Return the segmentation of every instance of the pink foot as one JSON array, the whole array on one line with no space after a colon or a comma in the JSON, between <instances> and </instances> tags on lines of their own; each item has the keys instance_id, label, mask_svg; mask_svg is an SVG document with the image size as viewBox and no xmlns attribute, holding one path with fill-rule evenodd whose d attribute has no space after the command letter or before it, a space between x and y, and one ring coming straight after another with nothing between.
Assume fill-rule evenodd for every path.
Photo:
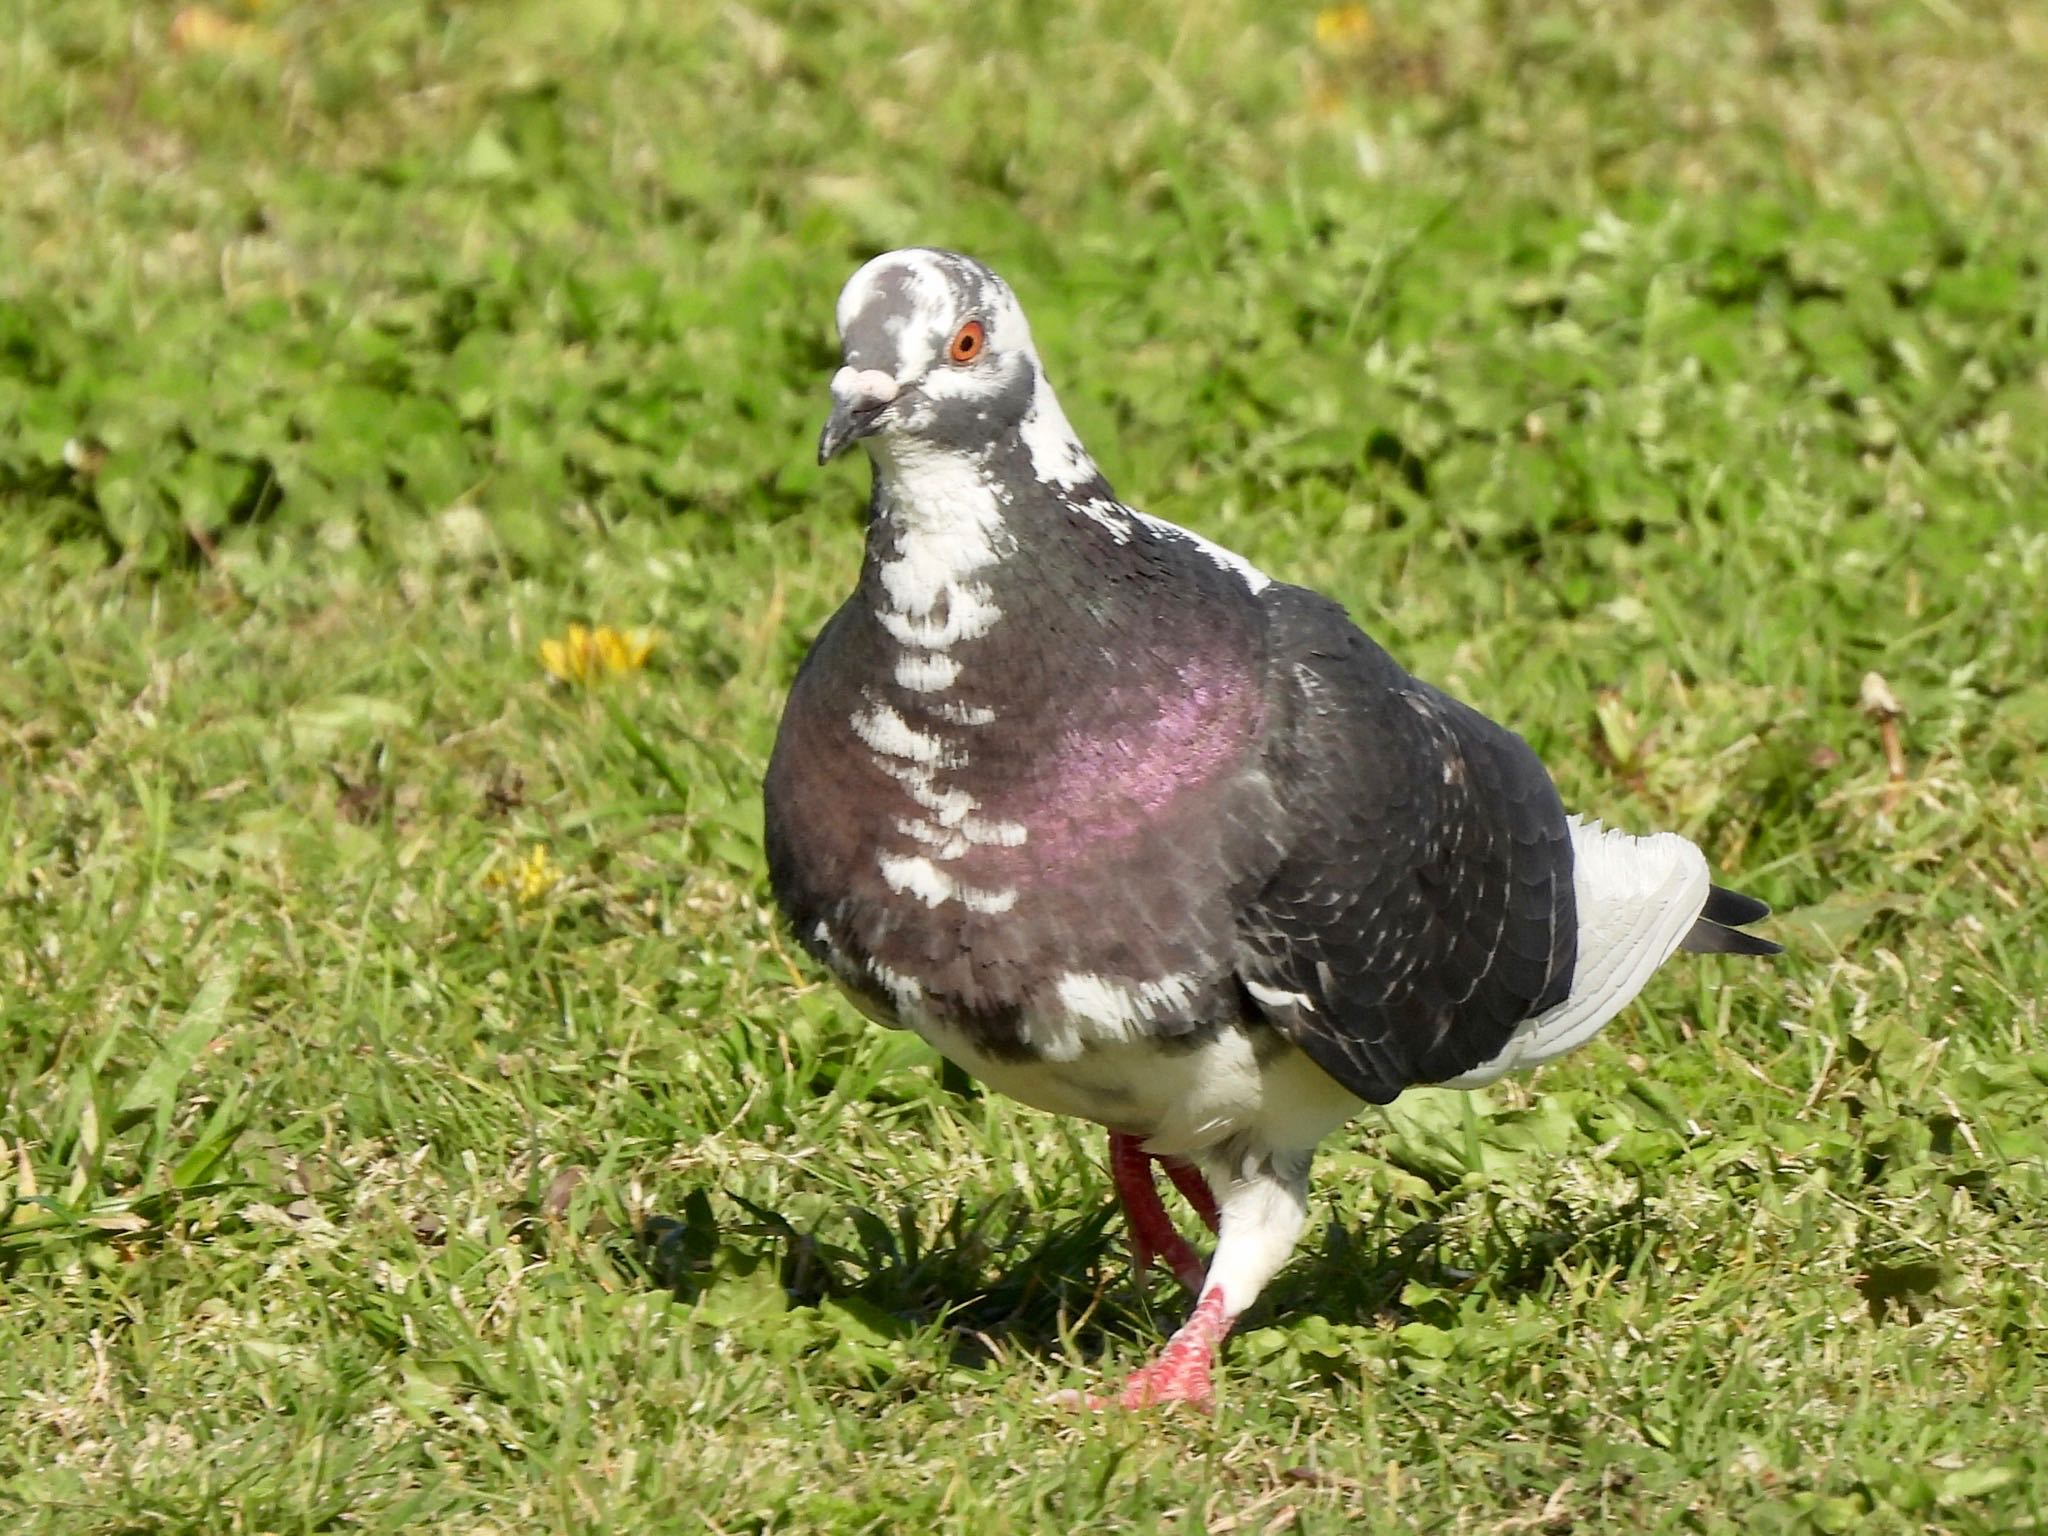
<instances>
[{"instance_id":1,"label":"pink foot","mask_svg":"<svg viewBox=\"0 0 2048 1536\"><path fill-rule=\"evenodd\" d=\"M1113 1406L1134 1409L1185 1403L1209 1412L1215 1402L1211 1371L1217 1349L1229 1328L1222 1289L1213 1287L1204 1294L1186 1323L1173 1336L1157 1359L1134 1373L1116 1399L1088 1395L1087 1405L1098 1410Z\"/></svg>"},{"instance_id":2,"label":"pink foot","mask_svg":"<svg viewBox=\"0 0 2048 1536\"><path fill-rule=\"evenodd\" d=\"M1214 1399L1210 1361L1204 1358L1191 1357L1178 1361L1159 1360L1134 1372L1114 1402L1120 1408L1131 1409L1186 1403L1205 1411L1213 1411Z\"/></svg>"},{"instance_id":3,"label":"pink foot","mask_svg":"<svg viewBox=\"0 0 2048 1536\"><path fill-rule=\"evenodd\" d=\"M1162 1259L1189 1291L1199 1291L1206 1269L1196 1251L1176 1229L1161 1202L1153 1174L1151 1154L1144 1151L1139 1137L1112 1132L1110 1136L1110 1163L1114 1184L1131 1229L1135 1270L1141 1277L1154 1258ZM1182 1173L1170 1162L1168 1168L1178 1186ZM1185 1173L1200 1178L1190 1167Z\"/></svg>"}]
</instances>

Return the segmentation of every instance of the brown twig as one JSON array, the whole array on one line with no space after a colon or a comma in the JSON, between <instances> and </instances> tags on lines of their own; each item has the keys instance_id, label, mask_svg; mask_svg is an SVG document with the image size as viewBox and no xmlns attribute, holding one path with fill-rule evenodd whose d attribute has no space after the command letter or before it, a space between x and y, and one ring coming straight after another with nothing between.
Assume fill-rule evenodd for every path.
<instances>
[{"instance_id":1,"label":"brown twig","mask_svg":"<svg viewBox=\"0 0 2048 1536\"><path fill-rule=\"evenodd\" d=\"M1880 803L1881 810L1887 814L1894 812L1904 796L1907 777L1907 768L1899 722L1905 713L1886 680L1874 670L1865 674L1860 687L1859 702L1863 712L1878 724L1881 742L1887 765L1887 787Z\"/></svg>"}]
</instances>

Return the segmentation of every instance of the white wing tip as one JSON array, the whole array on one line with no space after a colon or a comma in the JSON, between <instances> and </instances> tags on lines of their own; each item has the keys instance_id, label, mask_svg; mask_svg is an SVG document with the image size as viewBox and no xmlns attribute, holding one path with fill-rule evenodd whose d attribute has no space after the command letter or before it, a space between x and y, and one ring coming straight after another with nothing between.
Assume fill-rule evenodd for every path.
<instances>
[{"instance_id":1,"label":"white wing tip","mask_svg":"<svg viewBox=\"0 0 2048 1536\"><path fill-rule=\"evenodd\" d=\"M1705 857L1698 847L1679 833L1661 832L1639 835L1603 826L1599 820L1567 819L1573 836L1577 887L1582 899L1589 895L1622 900L1646 898L1681 903L1690 895L1697 895L1687 921L1696 916L1706 900L1710 877Z\"/></svg>"},{"instance_id":2,"label":"white wing tip","mask_svg":"<svg viewBox=\"0 0 2048 1536\"><path fill-rule=\"evenodd\" d=\"M1705 857L1696 845L1677 833L1662 832L1638 836L1589 820L1569 817L1574 847L1574 882L1578 924L1578 956L1570 994L1552 1009L1522 1024L1494 1059L1451 1081L1449 1086L1476 1087L1512 1069L1532 1067L1559 1056L1590 1039L1641 991L1658 968L1674 953L1704 906L1711 885Z\"/></svg>"}]
</instances>

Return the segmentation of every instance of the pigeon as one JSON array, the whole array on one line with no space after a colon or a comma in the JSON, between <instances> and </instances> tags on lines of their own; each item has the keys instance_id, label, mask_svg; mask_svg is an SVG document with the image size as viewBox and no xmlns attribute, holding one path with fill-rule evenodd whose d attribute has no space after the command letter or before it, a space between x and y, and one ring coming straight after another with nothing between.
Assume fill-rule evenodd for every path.
<instances>
[{"instance_id":1,"label":"pigeon","mask_svg":"<svg viewBox=\"0 0 2048 1536\"><path fill-rule=\"evenodd\" d=\"M1597 1033L1677 950L1767 956L1780 947L1744 930L1769 913L1763 902L1713 884L1699 848L1669 831L1638 837L1567 812L1547 772L1522 738L1405 670L1323 595L1271 578L1238 554L1120 502L1061 411L1010 286L969 256L920 247L880 255L855 271L836 304L842 354L817 452L821 464L860 441L874 472L857 587L817 635L793 680L764 782L765 837L772 892L796 939L867 1016L914 1032L985 1085L1040 1109L1102 1123L1139 1270L1162 1260L1196 1297L1189 1318L1106 1405L1212 1404L1218 1346L1284 1263L1303 1232L1314 1149L1358 1111L1421 1084L1470 1088L1556 1058ZM1168 1217L1154 1178L1160 1165L1217 1237L1206 1263Z\"/></svg>"}]
</instances>

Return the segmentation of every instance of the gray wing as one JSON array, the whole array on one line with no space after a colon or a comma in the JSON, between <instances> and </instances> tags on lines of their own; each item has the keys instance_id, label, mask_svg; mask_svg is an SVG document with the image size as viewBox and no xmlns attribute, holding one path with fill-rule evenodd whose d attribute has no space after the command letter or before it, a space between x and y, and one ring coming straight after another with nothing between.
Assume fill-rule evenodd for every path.
<instances>
[{"instance_id":1,"label":"gray wing","mask_svg":"<svg viewBox=\"0 0 2048 1536\"><path fill-rule=\"evenodd\" d=\"M1348 1090L1371 1102L1388 1102L1407 1086L1454 1077L1496 1055L1518 1023L1564 999L1577 954L1571 840L1563 807L1546 771L1521 738L1406 673L1334 604L1300 588L1274 587L1266 595L1272 630L1271 704L1265 768L1289 827L1277 867L1238 917L1236 971L1261 1014Z\"/></svg>"}]
</instances>

